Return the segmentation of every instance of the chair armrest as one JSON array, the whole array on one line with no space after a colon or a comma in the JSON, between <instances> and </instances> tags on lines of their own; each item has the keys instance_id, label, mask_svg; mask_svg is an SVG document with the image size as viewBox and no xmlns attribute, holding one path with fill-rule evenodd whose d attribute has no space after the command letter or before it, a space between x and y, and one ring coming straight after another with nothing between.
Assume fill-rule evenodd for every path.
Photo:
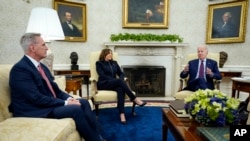
<instances>
[{"instance_id":1,"label":"chair armrest","mask_svg":"<svg viewBox=\"0 0 250 141\"><path fill-rule=\"evenodd\" d=\"M89 80L91 84L92 87L91 87L95 94L99 93L98 92L97 85L97 81L93 78L90 77Z\"/></svg>"},{"instance_id":2,"label":"chair armrest","mask_svg":"<svg viewBox=\"0 0 250 141\"><path fill-rule=\"evenodd\" d=\"M216 89L220 90L220 86L221 80L216 80L215 78L214 82L215 88Z\"/></svg>"},{"instance_id":3,"label":"chair armrest","mask_svg":"<svg viewBox=\"0 0 250 141\"><path fill-rule=\"evenodd\" d=\"M179 79L180 83L178 91L179 92L182 90L184 81L183 79Z\"/></svg>"},{"instance_id":4,"label":"chair armrest","mask_svg":"<svg viewBox=\"0 0 250 141\"><path fill-rule=\"evenodd\" d=\"M181 78L179 79L180 83L179 87L178 92L182 91L183 89L187 84L187 78Z\"/></svg>"}]
</instances>

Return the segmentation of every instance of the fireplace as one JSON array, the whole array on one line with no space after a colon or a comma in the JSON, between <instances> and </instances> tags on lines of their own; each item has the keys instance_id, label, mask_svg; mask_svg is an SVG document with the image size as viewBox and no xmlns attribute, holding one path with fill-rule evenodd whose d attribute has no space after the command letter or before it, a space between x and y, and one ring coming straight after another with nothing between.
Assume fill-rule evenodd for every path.
<instances>
[{"instance_id":1,"label":"fireplace","mask_svg":"<svg viewBox=\"0 0 250 141\"><path fill-rule=\"evenodd\" d=\"M166 72L165 75L165 96L171 96L178 90L179 82L179 74L181 70L181 59L183 58L182 53L182 48L186 46L187 46L187 44L169 43L165 43L143 42L110 42L108 43L104 43L104 45L108 48L112 49L113 51L118 53L118 61L120 66L128 65L141 66L162 66L164 67Z\"/></svg>"},{"instance_id":2,"label":"fireplace","mask_svg":"<svg viewBox=\"0 0 250 141\"><path fill-rule=\"evenodd\" d=\"M128 77L129 83L132 90L135 91L137 96L144 97L164 97L165 95L165 78L166 70L164 66L147 66L129 65L123 65L122 68L124 72L126 77Z\"/></svg>"}]
</instances>

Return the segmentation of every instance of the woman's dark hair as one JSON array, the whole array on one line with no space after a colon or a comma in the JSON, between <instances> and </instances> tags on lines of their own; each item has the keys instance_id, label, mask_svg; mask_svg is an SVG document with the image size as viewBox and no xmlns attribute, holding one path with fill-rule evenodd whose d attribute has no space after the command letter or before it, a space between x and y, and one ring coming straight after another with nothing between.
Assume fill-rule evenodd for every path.
<instances>
[{"instance_id":1,"label":"woman's dark hair","mask_svg":"<svg viewBox=\"0 0 250 141\"><path fill-rule=\"evenodd\" d=\"M102 50L100 54L99 59L100 61L104 61L106 56L111 52L112 54L112 50L107 48L106 48ZM110 59L113 60L113 59L114 58Z\"/></svg>"}]
</instances>

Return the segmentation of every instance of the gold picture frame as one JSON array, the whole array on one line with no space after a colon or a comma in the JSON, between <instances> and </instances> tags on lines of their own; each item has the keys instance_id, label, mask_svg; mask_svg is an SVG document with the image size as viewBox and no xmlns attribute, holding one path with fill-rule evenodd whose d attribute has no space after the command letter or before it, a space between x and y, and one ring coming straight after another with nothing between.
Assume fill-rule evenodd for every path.
<instances>
[{"instance_id":1,"label":"gold picture frame","mask_svg":"<svg viewBox=\"0 0 250 141\"><path fill-rule=\"evenodd\" d=\"M210 44L217 43L231 43L244 42L245 40L247 17L248 8L248 4L247 0L245 1L240 1L228 2L217 4L213 4L209 5L208 10L207 31L206 39L206 43ZM224 22L224 21L228 21L229 22Z\"/></svg>"},{"instance_id":2,"label":"gold picture frame","mask_svg":"<svg viewBox=\"0 0 250 141\"><path fill-rule=\"evenodd\" d=\"M123 15L122 22L122 27L125 28L168 28L168 13L169 7L168 9L169 4L169 0L147 0L146 2L142 0L123 0L122 6L123 12L122 10Z\"/></svg>"},{"instance_id":3,"label":"gold picture frame","mask_svg":"<svg viewBox=\"0 0 250 141\"><path fill-rule=\"evenodd\" d=\"M65 37L65 41L80 42L85 42L87 39L87 16L86 18L87 12L86 14L87 10L86 4L82 3L71 2L69 1L54 0L53 2L53 6L54 8L58 13L59 18L62 26ZM70 22L65 22L67 21L72 21Z\"/></svg>"}]
</instances>

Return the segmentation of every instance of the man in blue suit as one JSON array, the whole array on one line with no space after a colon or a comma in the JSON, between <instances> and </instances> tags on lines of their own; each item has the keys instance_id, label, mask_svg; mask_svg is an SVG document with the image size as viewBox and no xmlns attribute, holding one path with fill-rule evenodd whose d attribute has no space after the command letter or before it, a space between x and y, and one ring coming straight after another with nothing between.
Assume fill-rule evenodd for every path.
<instances>
[{"instance_id":1,"label":"man in blue suit","mask_svg":"<svg viewBox=\"0 0 250 141\"><path fill-rule=\"evenodd\" d=\"M10 110L15 117L28 117L51 118L59 119L64 118L71 118L75 121L76 127L81 136L87 141L101 141L103 140L99 133L97 129L97 124L96 119L92 111L88 101L84 99L76 99L72 97L68 94L59 89L58 85L54 82L54 78L47 67L39 61L46 57L48 48L45 43L40 34L36 33L25 33L21 38L20 43L25 54L21 59L21 60L14 65L10 72L10 77L9 82L11 93L11 101Z\"/></svg>"},{"instance_id":2,"label":"man in blue suit","mask_svg":"<svg viewBox=\"0 0 250 141\"><path fill-rule=\"evenodd\" d=\"M185 66L183 71L180 73L180 77L183 78L189 77L187 84L187 87L183 89L186 90L188 90L195 91L199 89L214 89L214 84L213 79L217 79L218 80L222 79L222 77L219 71L218 66L216 61L211 59L206 58L208 53L208 50L206 46L204 45L199 45L197 49L198 59L195 59L188 62L188 65ZM201 65L202 64L204 65L202 66L204 69L200 69Z\"/></svg>"}]
</instances>

